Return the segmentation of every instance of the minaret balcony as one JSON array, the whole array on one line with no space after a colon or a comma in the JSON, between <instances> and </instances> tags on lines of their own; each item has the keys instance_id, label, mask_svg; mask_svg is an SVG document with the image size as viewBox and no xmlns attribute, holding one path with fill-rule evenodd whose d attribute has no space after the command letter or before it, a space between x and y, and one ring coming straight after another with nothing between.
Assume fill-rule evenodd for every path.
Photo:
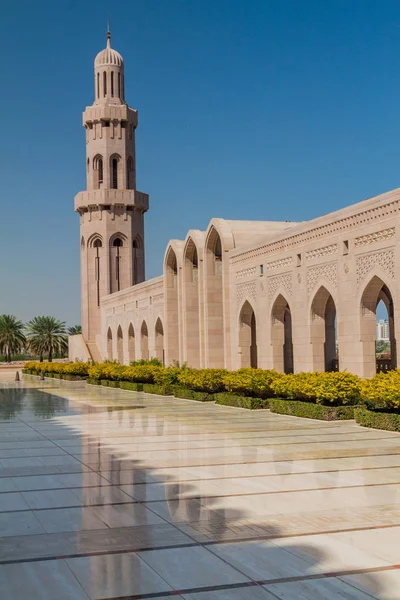
<instances>
[{"instance_id":1,"label":"minaret balcony","mask_svg":"<svg viewBox=\"0 0 400 600\"><path fill-rule=\"evenodd\" d=\"M85 112L83 114L83 126L89 123L97 122L103 120L110 120L127 121L131 123L136 127L138 124L138 111L130 108L127 104L115 105L106 105L94 105L86 108Z\"/></svg>"},{"instance_id":2,"label":"minaret balcony","mask_svg":"<svg viewBox=\"0 0 400 600\"><path fill-rule=\"evenodd\" d=\"M147 211L149 207L149 195L136 190L120 189L94 189L96 190L91 190L79 192L75 197L74 202L74 207L75 211L79 212L87 210L89 206L98 206L96 207L117 205L121 206L131 206L143 212Z\"/></svg>"}]
</instances>

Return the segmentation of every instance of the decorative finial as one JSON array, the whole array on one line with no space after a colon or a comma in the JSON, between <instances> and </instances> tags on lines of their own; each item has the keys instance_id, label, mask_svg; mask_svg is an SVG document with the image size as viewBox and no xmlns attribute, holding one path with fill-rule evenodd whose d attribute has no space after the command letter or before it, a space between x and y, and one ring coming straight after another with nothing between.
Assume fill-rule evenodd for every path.
<instances>
[{"instance_id":1,"label":"decorative finial","mask_svg":"<svg viewBox=\"0 0 400 600\"><path fill-rule=\"evenodd\" d=\"M107 21L107 48L111 48L111 41L110 24L110 20L108 16Z\"/></svg>"}]
</instances>

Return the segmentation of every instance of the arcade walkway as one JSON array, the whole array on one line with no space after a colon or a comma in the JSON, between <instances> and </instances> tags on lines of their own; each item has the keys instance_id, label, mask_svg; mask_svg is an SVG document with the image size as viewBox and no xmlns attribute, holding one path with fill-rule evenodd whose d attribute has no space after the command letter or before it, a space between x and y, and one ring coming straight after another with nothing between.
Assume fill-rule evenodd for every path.
<instances>
[{"instance_id":1,"label":"arcade walkway","mask_svg":"<svg viewBox=\"0 0 400 600\"><path fill-rule=\"evenodd\" d=\"M29 376L19 385L3 376L0 385L0 597L9 600L71 600L183 598L187 600L352 599L400 600L400 434L363 429L351 422L326 423L166 398L48 380L43 385Z\"/></svg>"}]
</instances>

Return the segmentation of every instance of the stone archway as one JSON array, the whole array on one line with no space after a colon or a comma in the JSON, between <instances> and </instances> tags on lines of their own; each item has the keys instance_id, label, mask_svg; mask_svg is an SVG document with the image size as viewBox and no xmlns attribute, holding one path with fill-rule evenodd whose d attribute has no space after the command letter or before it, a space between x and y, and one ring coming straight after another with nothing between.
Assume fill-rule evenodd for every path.
<instances>
[{"instance_id":1,"label":"stone archway","mask_svg":"<svg viewBox=\"0 0 400 600\"><path fill-rule=\"evenodd\" d=\"M161 361L163 365L165 364L164 351L164 332L163 325L160 318L157 319L155 326L155 354L157 359Z\"/></svg>"},{"instance_id":2,"label":"stone archway","mask_svg":"<svg viewBox=\"0 0 400 600\"><path fill-rule=\"evenodd\" d=\"M315 295L311 307L311 326L310 339L312 346L312 358L314 371L331 371L336 370L337 345L336 324L336 307L332 296L328 290L322 284Z\"/></svg>"},{"instance_id":3,"label":"stone archway","mask_svg":"<svg viewBox=\"0 0 400 600\"><path fill-rule=\"evenodd\" d=\"M239 317L239 352L241 356L240 367L250 367L257 368L258 361L257 354L256 323L255 313L250 303L246 300L242 307Z\"/></svg>"},{"instance_id":4,"label":"stone archway","mask_svg":"<svg viewBox=\"0 0 400 600\"><path fill-rule=\"evenodd\" d=\"M374 275L366 286L363 292L361 299L360 338L362 345L363 375L366 377L371 377L375 374L377 369L376 352L376 310L379 302L383 301L387 310L389 325L390 355L390 360L388 361L387 368L392 369L397 367L397 361L396 342L394 320L394 307L393 298L389 288L380 277Z\"/></svg>"},{"instance_id":5,"label":"stone archway","mask_svg":"<svg viewBox=\"0 0 400 600\"><path fill-rule=\"evenodd\" d=\"M164 317L166 325L166 351L168 364L174 361L179 361L179 302L178 298L179 294L179 286L177 257L173 248L170 248L167 254L165 264L165 312Z\"/></svg>"},{"instance_id":6,"label":"stone archway","mask_svg":"<svg viewBox=\"0 0 400 600\"><path fill-rule=\"evenodd\" d=\"M145 321L142 322L141 331L141 358L144 360L149 360L149 347L148 330L147 325Z\"/></svg>"},{"instance_id":7,"label":"stone archway","mask_svg":"<svg viewBox=\"0 0 400 600\"><path fill-rule=\"evenodd\" d=\"M272 356L272 367L278 371L286 373L294 373L293 351L291 310L287 301L280 293L273 304L271 315L271 334Z\"/></svg>"},{"instance_id":8,"label":"stone archway","mask_svg":"<svg viewBox=\"0 0 400 600\"><path fill-rule=\"evenodd\" d=\"M200 326L199 297L198 254L197 248L193 240L189 238L184 255L184 298L185 336L185 357L190 367L200 368Z\"/></svg>"},{"instance_id":9,"label":"stone archway","mask_svg":"<svg viewBox=\"0 0 400 600\"><path fill-rule=\"evenodd\" d=\"M124 360L123 345L123 335L121 326L119 326L117 330L117 359L120 364L123 364Z\"/></svg>"},{"instance_id":10,"label":"stone archway","mask_svg":"<svg viewBox=\"0 0 400 600\"><path fill-rule=\"evenodd\" d=\"M204 261L205 263L205 278L204 283L205 287L206 337L206 355L207 365L217 368L223 368L225 363L224 350L224 316L223 305L224 301L223 284L223 263L222 256L223 250L220 236L215 228L211 227L207 240L206 240Z\"/></svg>"},{"instance_id":11,"label":"stone archway","mask_svg":"<svg viewBox=\"0 0 400 600\"><path fill-rule=\"evenodd\" d=\"M111 361L113 360L113 345L112 332L110 327L109 326L107 333L107 359Z\"/></svg>"},{"instance_id":12,"label":"stone archway","mask_svg":"<svg viewBox=\"0 0 400 600\"><path fill-rule=\"evenodd\" d=\"M128 330L128 351L129 363L134 362L135 360L135 334L134 329L132 323L130 323Z\"/></svg>"}]
</instances>

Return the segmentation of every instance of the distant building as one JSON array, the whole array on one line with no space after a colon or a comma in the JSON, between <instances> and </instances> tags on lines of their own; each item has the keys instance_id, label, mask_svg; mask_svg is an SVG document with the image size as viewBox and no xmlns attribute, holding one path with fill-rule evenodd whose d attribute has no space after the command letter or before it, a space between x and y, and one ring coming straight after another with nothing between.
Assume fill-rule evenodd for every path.
<instances>
[{"instance_id":1,"label":"distant building","mask_svg":"<svg viewBox=\"0 0 400 600\"><path fill-rule=\"evenodd\" d=\"M390 340L389 331L389 324L388 320L379 320L376 324L376 337L377 341L388 341Z\"/></svg>"}]
</instances>

